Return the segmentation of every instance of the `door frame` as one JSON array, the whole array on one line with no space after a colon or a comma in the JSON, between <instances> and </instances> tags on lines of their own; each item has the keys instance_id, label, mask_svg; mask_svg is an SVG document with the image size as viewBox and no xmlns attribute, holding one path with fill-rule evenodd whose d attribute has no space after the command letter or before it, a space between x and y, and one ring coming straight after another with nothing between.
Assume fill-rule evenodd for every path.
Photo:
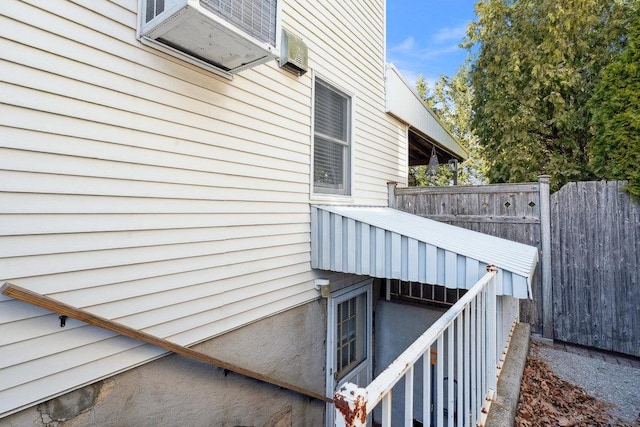
<instances>
[{"instance_id":1,"label":"door frame","mask_svg":"<svg viewBox=\"0 0 640 427\"><path fill-rule=\"evenodd\" d=\"M354 376L364 370L366 380L367 384L359 384L359 386L365 386L372 381L373 369L373 341L372 337L373 329L373 278L369 278L343 289L333 292L327 300L327 334L326 347L327 351L326 364L326 391L327 395L332 397L337 387L348 381L352 380ZM336 357L337 325L336 320L338 304L363 294L366 294L366 323L365 327L366 341L366 358L361 362L350 370L344 377L337 381L334 376L337 362ZM326 413L327 426L333 425L334 415L333 404L328 403Z\"/></svg>"}]
</instances>

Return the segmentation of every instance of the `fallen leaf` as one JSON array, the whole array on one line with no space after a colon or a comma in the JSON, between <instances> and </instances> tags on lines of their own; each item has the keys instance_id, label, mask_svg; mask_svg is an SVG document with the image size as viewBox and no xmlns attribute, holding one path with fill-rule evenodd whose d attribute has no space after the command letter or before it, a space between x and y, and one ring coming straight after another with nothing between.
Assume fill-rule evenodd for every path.
<instances>
[{"instance_id":1,"label":"fallen leaf","mask_svg":"<svg viewBox=\"0 0 640 427\"><path fill-rule=\"evenodd\" d=\"M536 356L537 343L531 343L530 350L526 363L521 384L520 397L518 404L515 425L519 427L530 427L557 426L564 427L581 426L590 426L603 427L607 426L626 427L632 427L631 424L612 418L609 412L613 405L597 399L589 395L581 388L558 378L543 361Z\"/></svg>"},{"instance_id":2,"label":"fallen leaf","mask_svg":"<svg viewBox=\"0 0 640 427\"><path fill-rule=\"evenodd\" d=\"M578 423L578 421L574 419L569 419L565 417L561 417L558 421L558 425L561 427L569 427L576 426Z\"/></svg>"}]
</instances>

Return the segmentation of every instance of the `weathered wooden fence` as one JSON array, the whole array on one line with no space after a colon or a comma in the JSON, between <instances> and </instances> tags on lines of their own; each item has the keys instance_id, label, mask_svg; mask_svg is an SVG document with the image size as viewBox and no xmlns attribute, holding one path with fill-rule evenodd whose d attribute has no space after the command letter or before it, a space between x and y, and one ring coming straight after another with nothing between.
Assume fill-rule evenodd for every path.
<instances>
[{"instance_id":1,"label":"weathered wooden fence","mask_svg":"<svg viewBox=\"0 0 640 427\"><path fill-rule=\"evenodd\" d=\"M541 219L541 211L548 210L548 177L542 176L539 183L500 184L477 186L423 187L396 188L390 204L397 209L450 224L538 247L542 253L543 241L549 237L549 231L543 232L542 227L550 228ZM543 302L542 267L545 258L541 255L541 261L538 265L532 286L535 301L522 301L521 306L521 320L530 323L533 332L543 333ZM547 318L551 321L551 306L549 301ZM551 337L552 328L550 324L545 335Z\"/></svg>"},{"instance_id":2,"label":"weathered wooden fence","mask_svg":"<svg viewBox=\"0 0 640 427\"><path fill-rule=\"evenodd\" d=\"M552 250L553 261L552 265L554 313L554 339L639 356L640 355L640 207L621 191L622 181L569 183L551 196Z\"/></svg>"},{"instance_id":3,"label":"weathered wooden fence","mask_svg":"<svg viewBox=\"0 0 640 427\"><path fill-rule=\"evenodd\" d=\"M530 323L533 331L558 340L632 355L640 356L640 206L621 190L622 182L611 181L570 183L549 197L548 177L541 177L540 183L504 184L479 186L429 187L396 188L391 194L390 204L397 209L466 228L538 247L541 255L532 286L534 301L521 302L521 320Z\"/></svg>"}]
</instances>

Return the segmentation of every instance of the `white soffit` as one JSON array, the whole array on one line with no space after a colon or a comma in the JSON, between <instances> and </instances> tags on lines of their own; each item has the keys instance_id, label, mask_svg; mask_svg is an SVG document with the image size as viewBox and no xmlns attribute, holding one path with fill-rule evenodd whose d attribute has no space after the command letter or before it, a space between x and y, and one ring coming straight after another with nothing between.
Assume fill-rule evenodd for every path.
<instances>
[{"instance_id":1,"label":"white soffit","mask_svg":"<svg viewBox=\"0 0 640 427\"><path fill-rule=\"evenodd\" d=\"M531 283L538 259L538 248L427 219L387 207L332 206L312 206L311 219L311 250L312 268L390 279L442 285L447 287L468 289L486 273L486 266L492 264L499 268L499 293L523 299L531 298Z\"/></svg>"},{"instance_id":2,"label":"white soffit","mask_svg":"<svg viewBox=\"0 0 640 427\"><path fill-rule=\"evenodd\" d=\"M385 76L386 106L386 112L396 117L410 126L433 139L436 143L446 150L465 160L468 156L468 153L442 125L433 113L422 100L414 88L408 84L393 64L387 64Z\"/></svg>"}]
</instances>

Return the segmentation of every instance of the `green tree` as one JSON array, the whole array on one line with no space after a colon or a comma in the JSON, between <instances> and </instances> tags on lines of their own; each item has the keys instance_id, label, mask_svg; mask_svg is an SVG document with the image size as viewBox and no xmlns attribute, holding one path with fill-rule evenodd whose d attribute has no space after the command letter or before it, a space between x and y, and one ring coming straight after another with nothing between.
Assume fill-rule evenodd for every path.
<instances>
[{"instance_id":1,"label":"green tree","mask_svg":"<svg viewBox=\"0 0 640 427\"><path fill-rule=\"evenodd\" d=\"M627 37L627 43L620 56L604 69L589 104L592 114L591 122L593 137L588 149L590 165L597 178L610 179L627 179L628 183L625 189L636 198L640 198L640 7L636 7L630 12L631 20Z\"/></svg>"},{"instance_id":2,"label":"green tree","mask_svg":"<svg viewBox=\"0 0 640 427\"><path fill-rule=\"evenodd\" d=\"M483 181L478 143L477 139L471 130L471 126L473 91L469 82L469 63L464 63L453 77L441 75L432 88L421 75L418 79L416 85L419 94L435 114L443 125L452 135L469 153L469 158L458 165L458 184L462 185L477 184ZM452 179L452 173L450 169L443 165L435 176L429 176L426 166L414 167L409 171L414 185L449 185Z\"/></svg>"},{"instance_id":3,"label":"green tree","mask_svg":"<svg viewBox=\"0 0 640 427\"><path fill-rule=\"evenodd\" d=\"M470 79L475 96L472 104L473 114L472 127L479 140L482 149L486 175L491 182L512 182L536 180L539 174L551 174L554 189L568 181L589 179L593 177L588 161L587 148L591 135L589 125L591 116L587 105L602 69L619 53L621 36L624 26L624 2L610 0L574 0L567 2L552 0L489 0L476 3L477 20L469 26L467 46L474 55Z\"/></svg>"}]
</instances>

